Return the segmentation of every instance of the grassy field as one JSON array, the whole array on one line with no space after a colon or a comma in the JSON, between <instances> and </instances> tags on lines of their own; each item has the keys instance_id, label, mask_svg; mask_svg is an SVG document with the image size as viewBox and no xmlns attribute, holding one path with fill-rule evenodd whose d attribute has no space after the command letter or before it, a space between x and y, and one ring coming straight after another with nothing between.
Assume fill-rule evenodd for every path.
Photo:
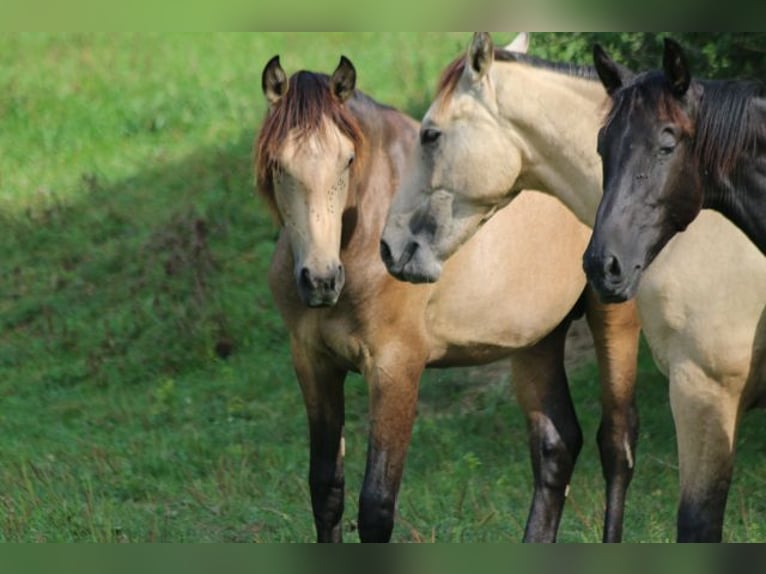
<instances>
[{"instance_id":1,"label":"grassy field","mask_svg":"<svg viewBox=\"0 0 766 574\"><path fill-rule=\"evenodd\" d=\"M277 231L252 191L251 144L264 110L259 74L268 58L278 52L288 73L303 68L332 72L341 53L355 61L359 88L418 117L425 109L440 69L470 40L467 34L336 34L0 36L0 286L0 540L121 542L310 541L314 537L307 482L307 435L303 405L290 363L285 332L264 282ZM520 541L532 490L524 423L510 392L507 369L497 365L483 369L435 371L426 374L394 535L396 541ZM627 541L668 541L674 539L677 480L675 444L665 382L643 349L638 392L642 423L636 474L629 498L625 529ZM595 436L599 413L595 366L586 362L572 371L570 380L586 438L559 537L570 542L599 541L603 499ZM726 539L741 541L766 538L765 443L757 431L758 416L746 418L727 514ZM366 388L358 376L347 382L347 539L355 541L354 524L366 448ZM532 39L535 53L567 47L566 35Z\"/></svg>"}]
</instances>

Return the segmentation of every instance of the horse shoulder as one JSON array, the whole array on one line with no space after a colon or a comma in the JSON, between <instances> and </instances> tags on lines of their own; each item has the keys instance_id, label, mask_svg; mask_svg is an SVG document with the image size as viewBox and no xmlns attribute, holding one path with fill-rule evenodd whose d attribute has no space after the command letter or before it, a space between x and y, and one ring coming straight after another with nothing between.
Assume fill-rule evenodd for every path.
<instances>
[{"instance_id":1,"label":"horse shoulder","mask_svg":"<svg viewBox=\"0 0 766 574\"><path fill-rule=\"evenodd\" d=\"M685 364L691 365L713 379L728 385L741 385L753 375L762 378L761 373L751 373L753 364L764 351L756 342L766 337L766 320L761 319L766 309L766 261L758 250L739 229L718 213L706 209L684 232L673 238L646 271L637 295L644 333L660 369L666 375Z\"/></svg>"}]
</instances>

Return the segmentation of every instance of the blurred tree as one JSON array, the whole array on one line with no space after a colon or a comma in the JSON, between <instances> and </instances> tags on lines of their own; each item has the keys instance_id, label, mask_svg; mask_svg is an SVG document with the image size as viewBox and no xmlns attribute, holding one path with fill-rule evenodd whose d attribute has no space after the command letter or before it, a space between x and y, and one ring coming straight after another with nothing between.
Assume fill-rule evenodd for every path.
<instances>
[{"instance_id":1,"label":"blurred tree","mask_svg":"<svg viewBox=\"0 0 766 574\"><path fill-rule=\"evenodd\" d=\"M695 32L673 33L621 32L596 33L590 32L534 34L531 51L540 56L553 60L590 64L592 45L598 41L614 59L637 71L660 68L661 64L664 37L669 36L680 42L686 51L696 77L703 78L753 78L766 79L766 33L731 33Z\"/></svg>"}]
</instances>

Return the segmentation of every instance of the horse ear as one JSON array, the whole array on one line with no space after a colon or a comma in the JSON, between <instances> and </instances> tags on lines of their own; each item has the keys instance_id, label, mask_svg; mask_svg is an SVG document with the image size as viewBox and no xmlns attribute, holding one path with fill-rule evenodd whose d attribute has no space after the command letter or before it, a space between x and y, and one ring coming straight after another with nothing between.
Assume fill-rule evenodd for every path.
<instances>
[{"instance_id":1,"label":"horse ear","mask_svg":"<svg viewBox=\"0 0 766 574\"><path fill-rule=\"evenodd\" d=\"M512 42L505 46L504 49L505 51L514 52L525 54L527 53L529 46L529 33L523 32L517 35Z\"/></svg>"},{"instance_id":2,"label":"horse ear","mask_svg":"<svg viewBox=\"0 0 766 574\"><path fill-rule=\"evenodd\" d=\"M332 76L330 81L330 85L332 93L340 102L345 102L354 92L356 81L356 72L354 67L350 60L344 56L341 56L339 64Z\"/></svg>"},{"instance_id":3,"label":"horse ear","mask_svg":"<svg viewBox=\"0 0 766 574\"><path fill-rule=\"evenodd\" d=\"M468 61L466 69L470 71L475 82L485 76L494 60L494 45L488 32L475 32L467 56Z\"/></svg>"},{"instance_id":4,"label":"horse ear","mask_svg":"<svg viewBox=\"0 0 766 574\"><path fill-rule=\"evenodd\" d=\"M686 57L682 48L677 42L669 38L665 38L664 44L663 69L673 92L678 97L682 96L688 91L691 81L691 76Z\"/></svg>"},{"instance_id":5,"label":"horse ear","mask_svg":"<svg viewBox=\"0 0 766 574\"><path fill-rule=\"evenodd\" d=\"M624 81L623 74L620 68L607 54L600 44L594 44L593 49L593 56L595 68L600 79L608 94L611 96L624 85Z\"/></svg>"},{"instance_id":6,"label":"horse ear","mask_svg":"<svg viewBox=\"0 0 766 574\"><path fill-rule=\"evenodd\" d=\"M262 75L262 90L268 102L273 105L277 103L284 95L287 91L288 86L287 77L280 64L280 60L279 55L276 55L269 60L264 69Z\"/></svg>"}]
</instances>

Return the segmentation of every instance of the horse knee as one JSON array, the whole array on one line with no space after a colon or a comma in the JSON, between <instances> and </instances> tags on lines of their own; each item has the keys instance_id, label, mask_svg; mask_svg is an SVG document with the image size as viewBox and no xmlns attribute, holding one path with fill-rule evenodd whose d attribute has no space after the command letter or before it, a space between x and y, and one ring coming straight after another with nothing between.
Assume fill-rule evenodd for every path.
<instances>
[{"instance_id":1,"label":"horse knee","mask_svg":"<svg viewBox=\"0 0 766 574\"><path fill-rule=\"evenodd\" d=\"M548 417L541 417L535 422L531 438L533 456L536 460L540 482L546 487L556 489L566 488L569 484L572 473L583 442L581 429L576 423L572 428L565 429L557 428Z\"/></svg>"},{"instance_id":2,"label":"horse knee","mask_svg":"<svg viewBox=\"0 0 766 574\"><path fill-rule=\"evenodd\" d=\"M635 464L635 452L638 436L638 416L635 407L631 407L627 413L627 418L616 421L608 418L602 419L597 435L597 440L605 478L609 479L619 474L632 475Z\"/></svg>"},{"instance_id":3,"label":"horse knee","mask_svg":"<svg viewBox=\"0 0 766 574\"><path fill-rule=\"evenodd\" d=\"M371 493L362 492L360 498L358 524L359 535L362 542L386 542L390 540L394 524L395 502L394 497Z\"/></svg>"}]
</instances>

